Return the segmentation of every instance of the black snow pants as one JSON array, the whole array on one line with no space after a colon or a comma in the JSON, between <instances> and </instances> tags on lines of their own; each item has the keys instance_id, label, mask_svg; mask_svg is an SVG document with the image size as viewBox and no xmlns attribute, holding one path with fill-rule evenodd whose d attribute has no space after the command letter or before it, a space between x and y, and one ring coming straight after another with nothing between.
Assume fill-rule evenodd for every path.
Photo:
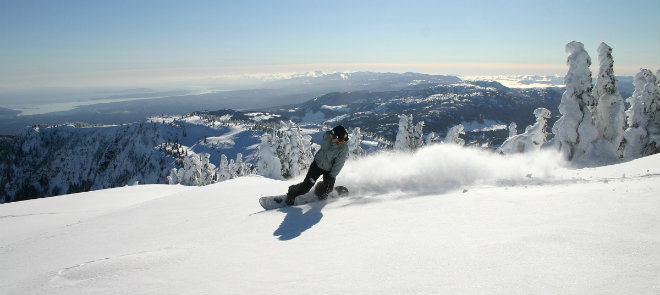
<instances>
[{"instance_id":1,"label":"black snow pants","mask_svg":"<svg viewBox=\"0 0 660 295\"><path fill-rule=\"evenodd\" d=\"M305 194L310 191L320 176L323 175L323 181L318 184L315 190L316 195L321 199L325 199L327 196L333 189L335 183L335 179L331 176L329 171L326 171L318 167L318 166L314 161L311 165L302 183L290 186L286 197L293 198Z\"/></svg>"}]
</instances>

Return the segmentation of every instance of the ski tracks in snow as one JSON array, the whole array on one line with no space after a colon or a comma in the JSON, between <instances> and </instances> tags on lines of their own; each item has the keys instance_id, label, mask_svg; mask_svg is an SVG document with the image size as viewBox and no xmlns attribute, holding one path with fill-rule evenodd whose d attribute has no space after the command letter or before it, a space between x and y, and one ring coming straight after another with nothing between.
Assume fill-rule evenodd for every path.
<instances>
[{"instance_id":1,"label":"ski tracks in snow","mask_svg":"<svg viewBox=\"0 0 660 295\"><path fill-rule=\"evenodd\" d=\"M77 291L85 288L86 285L93 286L97 288L104 285L104 281L108 283L109 288L118 277L125 278L135 277L144 280L144 276L137 276L134 274L146 271L150 271L159 267L176 263L184 258L184 254L190 249L184 248L163 248L125 254L113 257L108 257L92 260L63 268L56 272L49 281L40 290L46 293L57 291L56 293L66 293L67 288L75 287Z\"/></svg>"}]
</instances>

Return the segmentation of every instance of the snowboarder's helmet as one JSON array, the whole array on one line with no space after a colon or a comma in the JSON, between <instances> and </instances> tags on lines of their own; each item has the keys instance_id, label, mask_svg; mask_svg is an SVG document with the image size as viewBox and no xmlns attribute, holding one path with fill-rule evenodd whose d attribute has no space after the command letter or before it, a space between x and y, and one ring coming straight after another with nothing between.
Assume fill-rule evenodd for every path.
<instances>
[{"instance_id":1,"label":"snowboarder's helmet","mask_svg":"<svg viewBox=\"0 0 660 295\"><path fill-rule=\"evenodd\" d=\"M330 133L341 142L348 141L348 135L345 128L343 126L339 125L332 129Z\"/></svg>"}]
</instances>

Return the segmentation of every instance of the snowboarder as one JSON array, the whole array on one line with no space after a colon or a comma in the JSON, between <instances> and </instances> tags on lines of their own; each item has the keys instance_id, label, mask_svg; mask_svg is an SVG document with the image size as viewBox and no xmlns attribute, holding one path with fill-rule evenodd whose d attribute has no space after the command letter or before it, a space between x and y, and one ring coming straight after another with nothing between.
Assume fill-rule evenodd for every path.
<instances>
[{"instance_id":1,"label":"snowboarder","mask_svg":"<svg viewBox=\"0 0 660 295\"><path fill-rule=\"evenodd\" d=\"M323 175L323 181L317 184L315 191L316 195L322 200L326 199L329 193L333 191L335 180L344 165L349 153L348 145L344 144L349 140L346 130L343 126L339 125L324 134L319 151L316 154L303 182L289 187L285 201L287 205L293 205L296 197L305 194L310 191L320 176Z\"/></svg>"}]
</instances>

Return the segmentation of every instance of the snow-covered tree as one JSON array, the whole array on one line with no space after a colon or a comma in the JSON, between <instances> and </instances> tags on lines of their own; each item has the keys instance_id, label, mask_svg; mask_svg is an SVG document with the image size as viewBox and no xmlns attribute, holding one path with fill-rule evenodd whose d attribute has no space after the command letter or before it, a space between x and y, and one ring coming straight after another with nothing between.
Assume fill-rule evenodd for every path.
<instances>
[{"instance_id":1,"label":"snow-covered tree","mask_svg":"<svg viewBox=\"0 0 660 295\"><path fill-rule=\"evenodd\" d=\"M312 137L309 135L304 135L298 126L296 127L294 135L295 135L295 142L298 156L297 160L298 166L298 172L294 175L298 175L302 173L306 173L309 167L314 160L314 155L312 151Z\"/></svg>"},{"instance_id":2,"label":"snow-covered tree","mask_svg":"<svg viewBox=\"0 0 660 295\"><path fill-rule=\"evenodd\" d=\"M424 122L420 121L417 125L414 125L413 120L413 115L400 115L399 126L394 146L394 150L401 151L414 151L423 146L423 130Z\"/></svg>"},{"instance_id":3,"label":"snow-covered tree","mask_svg":"<svg viewBox=\"0 0 660 295\"><path fill-rule=\"evenodd\" d=\"M422 147L424 144L424 138L423 133L424 121L419 121L415 126L413 130L414 131L413 135L413 139L414 149L418 149Z\"/></svg>"},{"instance_id":4,"label":"snow-covered tree","mask_svg":"<svg viewBox=\"0 0 660 295\"><path fill-rule=\"evenodd\" d=\"M242 153L238 153L236 158L235 167L235 175L238 177L245 176L249 174L250 172L246 162L243 161L242 156L243 158Z\"/></svg>"},{"instance_id":5,"label":"snow-covered tree","mask_svg":"<svg viewBox=\"0 0 660 295\"><path fill-rule=\"evenodd\" d=\"M286 178L294 177L303 173L308 169L313 160L313 157L311 149L311 137L303 135L300 129L297 127L284 132L278 151L278 155L282 163L282 175Z\"/></svg>"},{"instance_id":6,"label":"snow-covered tree","mask_svg":"<svg viewBox=\"0 0 660 295\"><path fill-rule=\"evenodd\" d=\"M218 181L225 181L231 179L231 176L228 159L225 154L222 154L221 157L220 164L218 170Z\"/></svg>"},{"instance_id":7,"label":"snow-covered tree","mask_svg":"<svg viewBox=\"0 0 660 295\"><path fill-rule=\"evenodd\" d=\"M228 167L229 179L233 179L238 177L238 175L236 172L236 164L234 159L230 159L229 162Z\"/></svg>"},{"instance_id":8,"label":"snow-covered tree","mask_svg":"<svg viewBox=\"0 0 660 295\"><path fill-rule=\"evenodd\" d=\"M559 106L559 110L562 116L554 125L552 129L555 135L554 142L558 149L567 159L571 160L576 159L584 155L598 136L598 132L594 124L590 107L596 107L596 101L592 95L592 79L590 70L591 60L582 43L573 41L566 45L566 50L569 55L567 61L569 68L568 72L565 78L566 89L562 96L561 102Z\"/></svg>"},{"instance_id":9,"label":"snow-covered tree","mask_svg":"<svg viewBox=\"0 0 660 295\"><path fill-rule=\"evenodd\" d=\"M628 128L624 131L623 156L624 160L630 160L655 153L659 152L660 144L660 91L657 82L656 76L649 70L643 69L635 76L634 82L635 90L632 95L628 100L630 107L626 112L628 119Z\"/></svg>"},{"instance_id":10,"label":"snow-covered tree","mask_svg":"<svg viewBox=\"0 0 660 295\"><path fill-rule=\"evenodd\" d=\"M426 145L430 145L435 144L443 142L442 141L441 137L436 133L435 132L431 132L425 136L425 143Z\"/></svg>"},{"instance_id":11,"label":"snow-covered tree","mask_svg":"<svg viewBox=\"0 0 660 295\"><path fill-rule=\"evenodd\" d=\"M183 163L183 167L177 170L177 179L182 185L197 186L207 185L213 182L213 180L215 173L215 166L209 162L210 155L206 153L200 154L193 154L184 158ZM175 180L174 176L170 176L170 181Z\"/></svg>"},{"instance_id":12,"label":"snow-covered tree","mask_svg":"<svg viewBox=\"0 0 660 295\"><path fill-rule=\"evenodd\" d=\"M366 155L366 152L361 148L362 136L361 131L359 127L354 127L350 133L349 138L348 144L349 146L349 157L354 159L362 157Z\"/></svg>"},{"instance_id":13,"label":"snow-covered tree","mask_svg":"<svg viewBox=\"0 0 660 295\"><path fill-rule=\"evenodd\" d=\"M399 116L400 118L399 124L394 146L394 150L401 151L410 151L412 144L410 140L413 132L412 121L412 115L409 116L404 114Z\"/></svg>"},{"instance_id":14,"label":"snow-covered tree","mask_svg":"<svg viewBox=\"0 0 660 295\"><path fill-rule=\"evenodd\" d=\"M258 149L257 174L276 179L282 179L282 165L278 156L277 151L280 144L280 138L274 134L264 133L261 137L261 142Z\"/></svg>"},{"instance_id":15,"label":"snow-covered tree","mask_svg":"<svg viewBox=\"0 0 660 295\"><path fill-rule=\"evenodd\" d=\"M509 132L509 136L508 137L510 138L516 135L517 135L517 123L513 122L511 122L508 128Z\"/></svg>"},{"instance_id":16,"label":"snow-covered tree","mask_svg":"<svg viewBox=\"0 0 660 295\"><path fill-rule=\"evenodd\" d=\"M258 174L277 179L293 177L305 172L309 167L313 160L313 156L311 147L311 136L307 135L303 135L300 129L296 128L279 131L280 136L273 134L264 134L261 138L261 143L259 147L257 166Z\"/></svg>"},{"instance_id":17,"label":"snow-covered tree","mask_svg":"<svg viewBox=\"0 0 660 295\"><path fill-rule=\"evenodd\" d=\"M461 146L465 144L465 140L459 137L460 135L464 135L465 134L464 130L464 126L462 124L458 124L458 125L452 127L448 130L447 134L443 143L448 143L461 145Z\"/></svg>"},{"instance_id":18,"label":"snow-covered tree","mask_svg":"<svg viewBox=\"0 0 660 295\"><path fill-rule=\"evenodd\" d=\"M608 142L612 149L611 153L615 154L619 147L623 138L625 122L625 109L624 102L617 88L617 80L614 74L613 65L612 48L602 42L598 48L600 68L595 88L594 90L598 103L594 116L595 124L597 128L599 137Z\"/></svg>"},{"instance_id":19,"label":"snow-covered tree","mask_svg":"<svg viewBox=\"0 0 660 295\"><path fill-rule=\"evenodd\" d=\"M218 168L218 177L217 181L223 181L240 177L247 175L250 173L249 169L244 161L243 161L241 153L237 153L236 160L232 159L228 159L223 153L221 156L220 166Z\"/></svg>"},{"instance_id":20,"label":"snow-covered tree","mask_svg":"<svg viewBox=\"0 0 660 295\"><path fill-rule=\"evenodd\" d=\"M215 165L211 164L210 159L210 154L206 153L202 153L200 156L200 160L202 165L201 172L202 170L202 178L205 186L206 185L211 183L214 181L215 169Z\"/></svg>"},{"instance_id":21,"label":"snow-covered tree","mask_svg":"<svg viewBox=\"0 0 660 295\"><path fill-rule=\"evenodd\" d=\"M514 135L508 138L501 146L498 150L501 153L505 154L522 153L537 150L539 150L546 141L547 135L547 119L550 118L551 112L544 108L538 108L533 112L536 118L536 122L526 128L524 133L518 135Z\"/></svg>"}]
</instances>

